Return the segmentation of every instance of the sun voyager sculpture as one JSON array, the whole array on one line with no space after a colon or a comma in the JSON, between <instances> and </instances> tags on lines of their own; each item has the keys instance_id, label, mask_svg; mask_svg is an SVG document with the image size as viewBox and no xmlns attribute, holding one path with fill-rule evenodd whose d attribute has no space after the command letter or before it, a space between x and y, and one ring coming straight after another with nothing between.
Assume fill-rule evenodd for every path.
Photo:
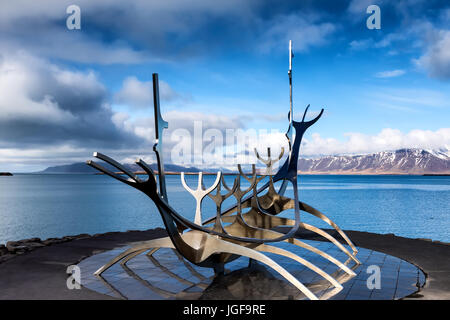
<instances>
[{"instance_id":1,"label":"sun voyager sculpture","mask_svg":"<svg viewBox=\"0 0 450 320\"><path fill-rule=\"evenodd\" d=\"M136 164L144 170L148 177L144 180L119 163L105 155L95 152L94 156L116 168L121 174L113 172L93 161L86 162L92 167L146 194L155 204L163 220L168 236L143 242L121 253L95 272L98 277L113 265L120 262L124 267L129 260L145 252L150 258L159 248L172 248L185 259L198 266L213 268L216 274L224 274L224 265L240 257L247 257L252 261L257 261L270 267L310 299L317 300L316 294L273 259L269 258L265 253L269 253L285 257L295 261L316 273L329 283L333 295L342 290L343 286L338 280L306 259L291 252L273 245L277 242L286 242L312 252L326 259L333 264L349 278L356 275L347 265L351 260L357 265L361 264L357 258L357 249L344 232L329 218L311 206L299 200L297 167L301 140L306 130L320 119L324 109L312 120L304 121L309 105L305 110L301 121L294 121L293 116L292 93L292 41L289 45L289 69L290 101L289 126L286 135L289 145L289 151L285 161L276 174L270 175L273 164L281 159L284 153L283 147L280 155L273 160L270 156L270 149L268 149L268 159L263 159L255 149L257 158L265 164L267 169L264 175L257 175L254 163L250 175L245 174L239 164L237 175L232 186L227 185L222 172L218 172L213 185L208 188L204 188L202 173L198 173L198 185L196 189L189 188L186 183L184 173L181 173L181 184L196 199L195 217L194 221L188 220L171 207L167 196L162 151L163 129L168 128L168 123L161 117L159 99L158 75L153 73L153 84L156 142L153 148L157 160L159 180L152 169L142 160L137 160ZM342 262L321 250L295 237L296 233L303 229L324 237L348 256L347 262ZM313 225L302 222L300 213L301 211L319 218L333 228L350 248L349 250L329 233ZM205 221L202 216L202 201L209 196L216 204L216 214ZM222 209L222 204L230 197L234 197L234 205L226 209ZM280 212L293 209L294 218L279 217ZM292 187L294 197L290 198L284 195L288 186ZM284 233L272 230L278 226L288 227L288 231ZM241 179L248 180L249 186L241 188ZM276 191L275 182L281 182L281 186ZM261 185L261 181L267 177L269 181Z\"/></svg>"}]
</instances>

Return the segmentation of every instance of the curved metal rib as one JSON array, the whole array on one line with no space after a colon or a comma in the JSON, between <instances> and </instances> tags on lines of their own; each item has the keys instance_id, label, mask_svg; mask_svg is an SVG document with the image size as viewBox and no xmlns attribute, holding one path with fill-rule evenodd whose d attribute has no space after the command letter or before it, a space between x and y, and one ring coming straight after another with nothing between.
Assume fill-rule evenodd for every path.
<instances>
[{"instance_id":1,"label":"curved metal rib","mask_svg":"<svg viewBox=\"0 0 450 320\"><path fill-rule=\"evenodd\" d=\"M354 256L358 251L354 245L344 232L330 219L322 213L316 209L310 206L305 203L300 201L300 206L301 210L311 214L317 217L331 226L339 233L346 242L352 249L353 253L352 258L356 263L360 264L359 260ZM252 204L255 208L259 212L265 217L263 218L271 219L272 216L269 211L263 208L260 204L258 196L256 194L252 199ZM284 204L284 210L294 207L292 205L292 201L288 201L290 202ZM285 220L278 220L278 222L290 220L287 225L293 225L294 221L284 218L280 218ZM269 189L274 191L273 184L271 184L272 188ZM336 241L331 241L336 244L337 240L333 239ZM345 250L346 253L349 254L347 250ZM284 225L283 223L278 225Z\"/></svg>"},{"instance_id":2,"label":"curved metal rib","mask_svg":"<svg viewBox=\"0 0 450 320\"><path fill-rule=\"evenodd\" d=\"M282 225L293 225L295 221L285 218L280 218L265 214L258 209L261 209L256 192L256 186L253 186L254 197L252 199L252 209L246 213L240 216L236 215L224 217L224 222L230 222L231 225L223 228L230 235L240 236L249 234L253 237L257 237L267 239L281 238L282 234L269 229L281 224ZM334 258L322 251L294 238L284 239L283 241L291 243L304 248L321 256L336 265L350 275L354 276L355 274L350 269ZM343 246L339 244L340 248L344 249L344 252L348 253ZM271 223L275 220L279 223ZM246 221L252 221L249 223Z\"/></svg>"},{"instance_id":3,"label":"curved metal rib","mask_svg":"<svg viewBox=\"0 0 450 320\"><path fill-rule=\"evenodd\" d=\"M318 300L317 296L313 293L304 285L290 273L274 261L268 257L257 251L229 242L223 242L214 246L210 246L209 250L213 253L227 252L233 254L250 258L265 264L270 267L277 272L306 295L309 299L314 300Z\"/></svg>"},{"instance_id":4,"label":"curved metal rib","mask_svg":"<svg viewBox=\"0 0 450 320\"><path fill-rule=\"evenodd\" d=\"M300 202L301 210L302 210L315 216L319 218L331 226L336 230L352 249L354 253L357 253L358 251L356 247L348 237L339 227L339 226L330 219L324 214L318 210L314 208L303 202Z\"/></svg>"},{"instance_id":5,"label":"curved metal rib","mask_svg":"<svg viewBox=\"0 0 450 320\"><path fill-rule=\"evenodd\" d=\"M272 253L286 257L294 260L320 275L328 281L334 286L341 289L343 288L341 284L327 273L315 265L308 261L286 250L268 245L262 244L255 248L255 250Z\"/></svg>"},{"instance_id":6,"label":"curved metal rib","mask_svg":"<svg viewBox=\"0 0 450 320\"><path fill-rule=\"evenodd\" d=\"M360 263L354 256L358 251L356 247L345 233L345 232L341 230L339 226L330 219L324 214L318 210L307 204L301 201L300 200L299 205L301 210L315 216L323 221L329 225L337 231L348 245L352 248L353 253L352 257L356 259L355 262ZM291 209L294 208L294 203L292 199L283 204L283 210ZM258 208L264 213L271 215L271 212L268 211L267 208L263 208L259 203L259 199L255 196L256 203L258 204ZM292 219L287 225L291 225L295 222ZM280 219L286 219L285 217ZM287 219L286 221L291 219Z\"/></svg>"},{"instance_id":7,"label":"curved metal rib","mask_svg":"<svg viewBox=\"0 0 450 320\"><path fill-rule=\"evenodd\" d=\"M265 207L260 204L260 197L254 196L251 202L260 212L273 217L272 221L277 223L277 225L286 225L290 226L294 225L294 220L283 218L276 218L272 215L282 212L281 211L294 208L294 200L288 198L280 197L275 190L271 179L268 184L269 186L269 190L267 194L261 197L271 204ZM335 229L352 249L353 253L352 257L358 264L360 263L355 256L358 251L356 247L345 233L338 225L321 212L305 203L300 201L299 206L301 210L317 217L325 222ZM221 218L224 222L228 222L230 220ZM281 206L277 203L284 199ZM275 210L269 210L269 209L275 207ZM333 243L339 243L336 239Z\"/></svg>"},{"instance_id":8,"label":"curved metal rib","mask_svg":"<svg viewBox=\"0 0 450 320\"><path fill-rule=\"evenodd\" d=\"M252 210L244 214L244 218L247 222L246 228L247 232L262 233L261 237L268 238L279 238L282 234L273 230L267 230L280 225L293 225L294 221L290 219L271 216L263 217L257 217L254 211ZM349 275L354 276L355 274L344 264L328 254L293 237L283 241L303 248L319 255L326 259L337 266ZM324 231L316 227L307 224L301 223L301 227L321 235L325 237L334 244L351 258L355 259L348 250L334 238ZM239 223L236 221L238 216L231 216L222 217L224 222L233 223L225 229L232 235L232 231L240 233L245 232L245 229L241 230L243 226L239 227ZM251 226L249 229L247 225Z\"/></svg>"},{"instance_id":9,"label":"curved metal rib","mask_svg":"<svg viewBox=\"0 0 450 320\"><path fill-rule=\"evenodd\" d=\"M256 174L255 166L253 163L252 168L253 177L250 178L245 175L238 164L239 173L252 183L248 188L244 190L240 189L240 181L239 176L236 178L238 186L233 195L236 199L237 205L237 213L236 218L231 225L223 228L228 235L234 236L235 239L246 239L250 238L255 239L260 239L260 243L267 242L273 242L282 241L286 239L291 238L297 231L300 220L299 212L300 211L296 210L296 222L288 233L284 234L280 234L279 238L265 238L262 236L256 236L261 229L262 228L256 228L247 224L243 215L241 205L243 196L247 193L252 189L255 190L257 181ZM243 226L246 230L242 230ZM264 179L263 177L258 180Z\"/></svg>"}]
</instances>

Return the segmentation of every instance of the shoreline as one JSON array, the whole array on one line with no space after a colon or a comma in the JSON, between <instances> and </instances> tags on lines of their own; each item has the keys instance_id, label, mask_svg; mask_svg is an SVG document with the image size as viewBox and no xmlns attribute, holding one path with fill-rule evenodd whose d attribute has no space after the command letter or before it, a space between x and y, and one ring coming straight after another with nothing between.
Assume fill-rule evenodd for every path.
<instances>
[{"instance_id":1,"label":"shoreline","mask_svg":"<svg viewBox=\"0 0 450 320\"><path fill-rule=\"evenodd\" d=\"M0 243L0 263L8 259L1 259L2 255L15 254L19 255L34 250L34 249L75 240L93 238L110 234L117 234L137 232L158 231L164 231L166 230L160 227L144 230L111 231L104 233L89 234L85 233L60 237L53 237L43 240L37 237L29 238L18 240L9 240L4 243ZM378 233L353 230L346 230L349 232L363 233L380 235L381 236L386 236L423 241L450 246L450 242L441 241L428 238L412 238L396 235L392 233ZM312 235L308 232L305 232L301 235L310 237ZM283 227L274 228L280 232L284 232ZM335 229L323 229L328 232ZM337 233L336 237L340 237Z\"/></svg>"}]
</instances>

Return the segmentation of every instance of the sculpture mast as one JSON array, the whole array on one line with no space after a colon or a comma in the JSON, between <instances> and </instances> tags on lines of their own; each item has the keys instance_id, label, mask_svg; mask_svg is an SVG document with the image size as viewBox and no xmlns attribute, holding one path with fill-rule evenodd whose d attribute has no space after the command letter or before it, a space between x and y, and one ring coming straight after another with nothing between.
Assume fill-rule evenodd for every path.
<instances>
[{"instance_id":1,"label":"sculpture mast","mask_svg":"<svg viewBox=\"0 0 450 320\"><path fill-rule=\"evenodd\" d=\"M285 135L288 140L289 148L288 161L285 163L289 163L291 158L292 152L293 130L293 105L292 82L292 60L294 56L293 52L292 51L292 40L289 40L289 67L288 71L289 81L290 101L289 120L289 126L287 131ZM279 189L278 193L282 195L285 193L287 186L287 180L283 180L282 184Z\"/></svg>"},{"instance_id":2,"label":"sculpture mast","mask_svg":"<svg viewBox=\"0 0 450 320\"><path fill-rule=\"evenodd\" d=\"M292 50L292 40L289 40L289 67L288 74L289 78L290 98L290 105L289 120L289 124L290 128L292 126L293 114L293 106L292 87L292 59L294 56Z\"/></svg>"},{"instance_id":3,"label":"sculpture mast","mask_svg":"<svg viewBox=\"0 0 450 320\"><path fill-rule=\"evenodd\" d=\"M159 189L160 195L166 202L168 201L166 188L164 166L162 150L163 136L163 130L168 127L168 123L162 118L160 110L159 95L159 82L157 73L153 73L152 77L153 83L154 112L155 128L155 143L153 147L153 151L155 152L157 160L159 181Z\"/></svg>"}]
</instances>

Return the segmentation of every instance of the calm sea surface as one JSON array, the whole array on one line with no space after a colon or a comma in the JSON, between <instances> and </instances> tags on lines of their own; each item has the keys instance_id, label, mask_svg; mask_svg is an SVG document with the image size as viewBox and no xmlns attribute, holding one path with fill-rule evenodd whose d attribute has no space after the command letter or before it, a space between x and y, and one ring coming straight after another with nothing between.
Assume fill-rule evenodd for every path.
<instances>
[{"instance_id":1,"label":"calm sea surface","mask_svg":"<svg viewBox=\"0 0 450 320\"><path fill-rule=\"evenodd\" d=\"M12 177L0 177L0 243L32 237L48 238L85 233L91 234L111 231L142 230L164 225L153 203L144 194L109 177L96 175L33 175L19 174ZM343 229L395 234L399 236L428 238L450 242L450 177L394 176L327 176L300 176L300 199L326 214ZM191 195L182 188L179 176L167 176L169 199L171 205L186 217L193 219L195 203ZM328 226L314 217L302 212L303 221L322 227ZM209 216L214 212L215 208L211 200L207 199L204 203L204 218ZM206 188L211 185L215 177L204 176ZM187 177L190 186L196 186L196 176ZM233 177L228 176L227 181L232 182Z\"/></svg>"}]
</instances>

